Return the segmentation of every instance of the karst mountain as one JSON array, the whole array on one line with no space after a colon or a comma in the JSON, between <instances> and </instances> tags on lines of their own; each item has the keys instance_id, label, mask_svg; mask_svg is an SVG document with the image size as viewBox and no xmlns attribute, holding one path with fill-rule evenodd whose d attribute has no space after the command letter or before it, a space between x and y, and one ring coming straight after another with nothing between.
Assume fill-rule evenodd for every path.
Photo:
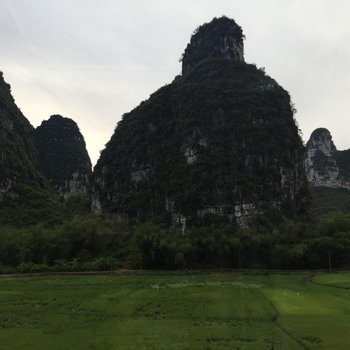
<instances>
[{"instance_id":1,"label":"karst mountain","mask_svg":"<svg viewBox=\"0 0 350 350\"><path fill-rule=\"evenodd\" d=\"M159 89L132 111L123 116L94 169L93 192L93 209L116 216L127 215L183 227L216 217L245 226L251 218L261 214L278 213L291 216L304 211L309 199L307 180L304 169L304 148L293 115L293 109L289 93L257 66L245 62L242 29L235 21L226 17L221 17L201 26L194 32L182 58L182 74L176 77L173 82Z\"/></svg>"}]
</instances>

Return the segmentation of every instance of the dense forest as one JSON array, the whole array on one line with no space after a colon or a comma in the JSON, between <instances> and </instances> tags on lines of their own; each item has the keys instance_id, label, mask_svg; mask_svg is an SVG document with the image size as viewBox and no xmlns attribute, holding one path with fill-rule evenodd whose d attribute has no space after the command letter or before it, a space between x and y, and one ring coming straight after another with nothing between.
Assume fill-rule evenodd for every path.
<instances>
[{"instance_id":1,"label":"dense forest","mask_svg":"<svg viewBox=\"0 0 350 350\"><path fill-rule=\"evenodd\" d=\"M255 219L249 227L239 227L214 215L207 215L205 224L198 227L191 227L184 235L180 229L171 229L167 226L148 222L140 222L136 219L123 220L117 223L105 217L91 213L86 196L78 194L70 197L60 208L59 213L45 222L23 227L0 226L0 240L1 272L35 272L97 270L108 270L112 268L125 268L138 269L142 268L161 269L190 268L212 268L307 269L326 269L342 267L349 265L350 247L350 214L339 212L332 212L321 215L313 215L295 220L279 217L267 219L263 217Z\"/></svg>"}]
</instances>

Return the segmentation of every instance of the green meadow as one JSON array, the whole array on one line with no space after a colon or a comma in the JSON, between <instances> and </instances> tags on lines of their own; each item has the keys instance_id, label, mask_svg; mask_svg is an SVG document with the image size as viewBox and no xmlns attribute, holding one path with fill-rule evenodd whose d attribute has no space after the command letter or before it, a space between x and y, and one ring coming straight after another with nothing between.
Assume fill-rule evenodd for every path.
<instances>
[{"instance_id":1,"label":"green meadow","mask_svg":"<svg viewBox=\"0 0 350 350\"><path fill-rule=\"evenodd\" d=\"M194 350L229 349L350 349L350 273L323 274L312 276L306 273L288 274L271 274L156 272L137 273L87 276L43 276L0 279L0 349L52 350L135 349L165 349L169 350L182 349Z\"/></svg>"}]
</instances>

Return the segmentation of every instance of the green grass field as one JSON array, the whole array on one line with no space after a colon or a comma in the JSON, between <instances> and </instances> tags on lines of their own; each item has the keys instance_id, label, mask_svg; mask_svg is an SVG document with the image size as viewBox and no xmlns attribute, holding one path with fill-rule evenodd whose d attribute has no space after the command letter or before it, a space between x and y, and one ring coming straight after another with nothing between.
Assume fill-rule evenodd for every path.
<instances>
[{"instance_id":1,"label":"green grass field","mask_svg":"<svg viewBox=\"0 0 350 350\"><path fill-rule=\"evenodd\" d=\"M350 273L326 274L312 278L306 274L276 275L258 275L233 273L190 274L169 272L165 273L147 273L118 275L0 278L0 349L50 350L137 349L186 349L191 350L202 349L350 349L350 286Z\"/></svg>"}]
</instances>

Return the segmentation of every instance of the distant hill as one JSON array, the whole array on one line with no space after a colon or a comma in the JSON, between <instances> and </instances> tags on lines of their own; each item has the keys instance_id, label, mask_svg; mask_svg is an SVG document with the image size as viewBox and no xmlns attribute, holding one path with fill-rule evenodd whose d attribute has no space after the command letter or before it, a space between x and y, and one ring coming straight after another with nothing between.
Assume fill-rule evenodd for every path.
<instances>
[{"instance_id":1,"label":"distant hill","mask_svg":"<svg viewBox=\"0 0 350 350\"><path fill-rule=\"evenodd\" d=\"M7 224L19 226L25 226L42 222L56 223L62 219L61 203L57 194L64 194L68 192L87 191L88 179L91 169L91 164L85 148L85 144L77 126L72 120L60 117L63 121L61 125L58 117L54 117L52 121L45 122L36 131L18 108L12 95L10 85L6 83L1 72L0 77L0 208L0 225ZM57 181L62 178L62 182ZM50 186L50 181L54 186Z\"/></svg>"},{"instance_id":2,"label":"distant hill","mask_svg":"<svg viewBox=\"0 0 350 350\"><path fill-rule=\"evenodd\" d=\"M62 197L73 193L81 192L88 193L89 187L89 178L92 168L90 159L86 149L85 141L76 123L71 119L63 117L59 115L52 115L49 120L43 122L35 131L35 141L38 151L39 166L42 173L54 187Z\"/></svg>"},{"instance_id":3,"label":"distant hill","mask_svg":"<svg viewBox=\"0 0 350 350\"><path fill-rule=\"evenodd\" d=\"M306 145L306 151L305 166L308 179L313 188L312 190L314 202L313 208L317 212L322 213L332 211L341 211L350 212L350 150L338 151L333 142L331 133L326 128L317 128L311 135L309 140Z\"/></svg>"}]
</instances>

